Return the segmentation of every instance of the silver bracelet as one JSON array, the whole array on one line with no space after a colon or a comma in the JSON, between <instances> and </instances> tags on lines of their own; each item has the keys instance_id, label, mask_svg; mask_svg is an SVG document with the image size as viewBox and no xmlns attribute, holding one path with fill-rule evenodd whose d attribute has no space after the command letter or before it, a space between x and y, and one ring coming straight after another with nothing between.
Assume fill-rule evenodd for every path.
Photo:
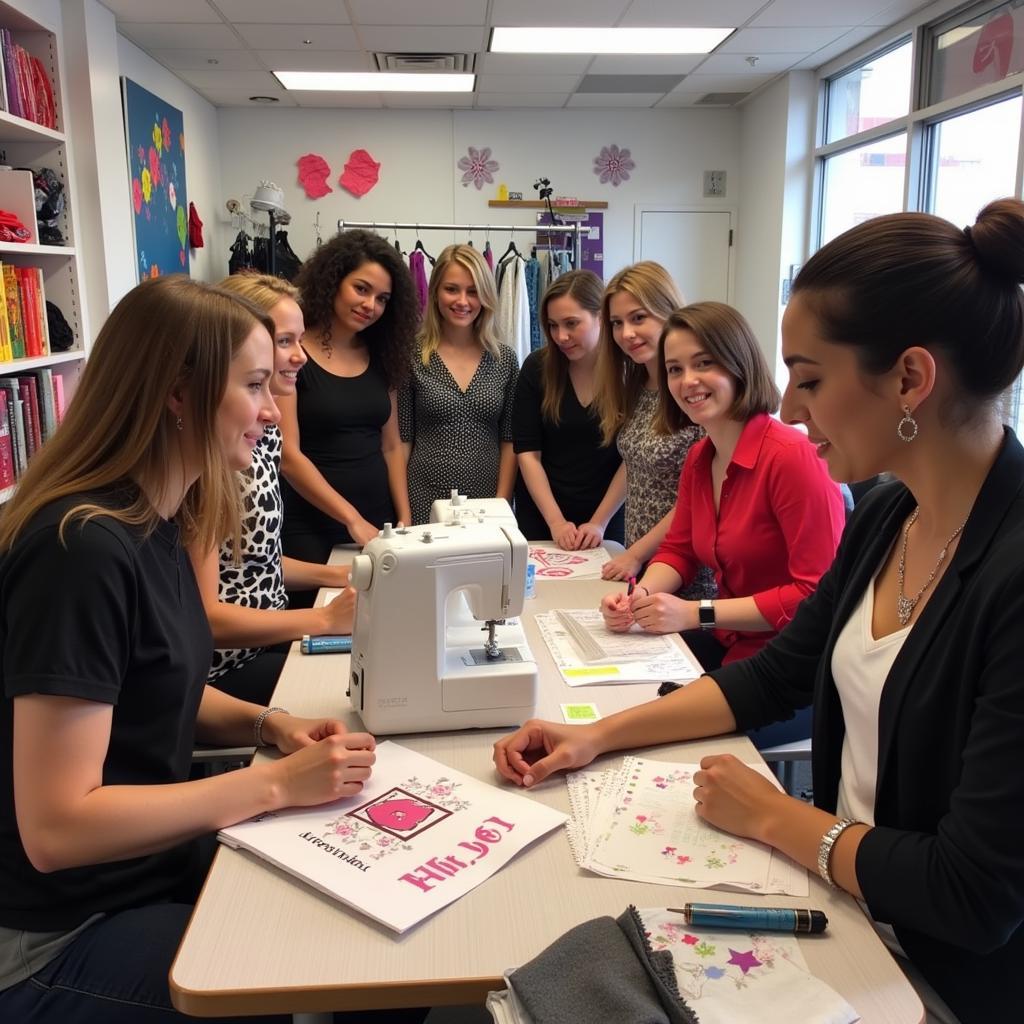
<instances>
[{"instance_id":1,"label":"silver bracelet","mask_svg":"<svg viewBox=\"0 0 1024 1024\"><path fill-rule=\"evenodd\" d=\"M818 872L822 879L831 887L835 887L835 883L832 877L830 867L833 848L840 835L849 827L861 823L849 818L844 818L832 825L823 835L818 848L817 863Z\"/></svg>"},{"instance_id":2,"label":"silver bracelet","mask_svg":"<svg viewBox=\"0 0 1024 1024\"><path fill-rule=\"evenodd\" d=\"M262 735L262 726L266 719L271 715L278 712L288 714L287 710L281 707L274 706L266 708L259 713L254 722L253 726L255 745L259 747L265 746Z\"/></svg>"}]
</instances>

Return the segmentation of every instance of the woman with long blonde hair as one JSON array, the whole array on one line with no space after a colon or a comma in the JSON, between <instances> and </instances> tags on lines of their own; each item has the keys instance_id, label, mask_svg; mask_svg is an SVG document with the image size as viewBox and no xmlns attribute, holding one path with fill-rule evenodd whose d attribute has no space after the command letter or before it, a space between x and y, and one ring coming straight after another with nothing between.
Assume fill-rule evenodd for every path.
<instances>
[{"instance_id":1,"label":"woman with long blonde hair","mask_svg":"<svg viewBox=\"0 0 1024 1024\"><path fill-rule=\"evenodd\" d=\"M237 471L246 468L265 428L279 418L267 385L273 373L271 321L245 300L183 277L159 277L134 288L119 302L100 331L63 424L35 457L0 521L0 736L5 747L0 762L0 1019L149 1024L174 1015L166 978L206 867L199 838L258 813L293 805L314 805L358 792L372 769L374 740L366 734L347 735L338 721L305 719L239 700L205 685L213 643L185 544L211 545L239 533ZM223 746L272 743L287 757L218 776L187 782L194 739Z\"/></svg>"},{"instance_id":2,"label":"woman with long blonde hair","mask_svg":"<svg viewBox=\"0 0 1024 1024\"><path fill-rule=\"evenodd\" d=\"M237 475L242 501L242 539L237 548L231 540L206 548L191 546L190 553L216 645L209 680L212 685L244 700L269 701L292 642L306 634L346 634L351 632L356 592L348 588L322 608L289 608L287 591L314 591L320 587L346 588L349 568L283 557L281 537L283 514L280 480L282 438L278 425L269 423L253 452L252 465ZM274 371L269 383L272 396L294 396L298 377L308 359L301 345L304 323L296 288L280 277L242 272L222 280L218 287L249 300L272 319L274 326Z\"/></svg>"},{"instance_id":3,"label":"woman with long blonde hair","mask_svg":"<svg viewBox=\"0 0 1024 1024\"><path fill-rule=\"evenodd\" d=\"M547 345L526 357L517 382L513 419L514 444L520 472L516 487L516 516L521 530L528 539L553 540L564 550L595 548L606 538L622 544L625 474L616 447L601 444L600 423L595 408L603 283L592 271L581 270L564 273L549 286L540 303L539 316Z\"/></svg>"},{"instance_id":4,"label":"woman with long blonde hair","mask_svg":"<svg viewBox=\"0 0 1024 1024\"><path fill-rule=\"evenodd\" d=\"M616 445L625 465L625 551L604 564L602 571L604 579L623 580L638 576L667 533L675 506L677 481L690 447L704 436L702 428L685 420L669 435L657 431L659 374L658 343L663 325L673 311L685 305L682 295L668 272L657 262L643 261L622 269L607 283L602 308L602 330L598 371L598 401L603 443ZM696 600L714 597L717 591L711 570L703 566L681 595Z\"/></svg>"},{"instance_id":5,"label":"woman with long blonde hair","mask_svg":"<svg viewBox=\"0 0 1024 1024\"><path fill-rule=\"evenodd\" d=\"M407 463L408 496L414 524L428 522L432 501L448 496L453 488L471 498L500 497L512 501L516 469L512 442L511 415L518 368L517 356L498 336L496 321L497 294L491 269L471 245L450 245L440 253L432 273L423 322L412 357L409 383L399 395L399 422Z\"/></svg>"}]
</instances>

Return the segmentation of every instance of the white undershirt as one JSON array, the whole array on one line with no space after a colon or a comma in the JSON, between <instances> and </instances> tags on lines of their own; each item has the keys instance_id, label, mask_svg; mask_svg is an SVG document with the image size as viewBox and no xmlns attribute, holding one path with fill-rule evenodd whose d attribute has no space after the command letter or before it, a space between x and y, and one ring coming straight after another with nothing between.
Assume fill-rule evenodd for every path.
<instances>
[{"instance_id":1,"label":"white undershirt","mask_svg":"<svg viewBox=\"0 0 1024 1024\"><path fill-rule=\"evenodd\" d=\"M831 668L842 706L845 725L837 806L837 815L873 825L877 781L879 706L883 685L911 627L906 627L876 641L872 635L875 583L873 576L853 613L839 634L832 656Z\"/></svg>"}]
</instances>

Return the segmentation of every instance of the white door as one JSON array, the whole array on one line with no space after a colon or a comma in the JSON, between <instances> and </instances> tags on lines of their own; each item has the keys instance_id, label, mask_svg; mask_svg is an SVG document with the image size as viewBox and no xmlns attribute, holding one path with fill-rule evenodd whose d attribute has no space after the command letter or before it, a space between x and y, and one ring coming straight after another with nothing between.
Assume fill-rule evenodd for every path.
<instances>
[{"instance_id":1,"label":"white door","mask_svg":"<svg viewBox=\"0 0 1024 1024\"><path fill-rule=\"evenodd\" d=\"M662 264L678 284L687 302L710 300L728 302L730 297L733 213L725 209L706 210L638 205L636 209L635 224L634 256L636 260L652 260Z\"/></svg>"}]
</instances>

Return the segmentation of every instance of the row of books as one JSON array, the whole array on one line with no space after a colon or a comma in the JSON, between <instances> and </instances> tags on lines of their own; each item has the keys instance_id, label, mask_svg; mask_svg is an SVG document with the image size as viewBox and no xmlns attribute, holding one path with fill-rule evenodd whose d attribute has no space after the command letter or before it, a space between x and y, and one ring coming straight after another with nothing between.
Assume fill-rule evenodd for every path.
<instances>
[{"instance_id":1,"label":"row of books","mask_svg":"<svg viewBox=\"0 0 1024 1024\"><path fill-rule=\"evenodd\" d=\"M56 129L56 109L53 88L43 62L30 54L20 45L14 41L9 30L0 28L0 62L2 66L0 77L0 101L4 109L15 115L52 129Z\"/></svg>"},{"instance_id":2,"label":"row of books","mask_svg":"<svg viewBox=\"0 0 1024 1024\"><path fill-rule=\"evenodd\" d=\"M16 484L34 455L56 430L64 415L65 402L63 377L49 368L41 368L10 376L0 377L0 502L5 501L12 495Z\"/></svg>"},{"instance_id":3,"label":"row of books","mask_svg":"<svg viewBox=\"0 0 1024 1024\"><path fill-rule=\"evenodd\" d=\"M8 264L0 264L0 362L25 357L34 357L50 355L50 347L42 270L38 267L18 267Z\"/></svg>"}]
</instances>

